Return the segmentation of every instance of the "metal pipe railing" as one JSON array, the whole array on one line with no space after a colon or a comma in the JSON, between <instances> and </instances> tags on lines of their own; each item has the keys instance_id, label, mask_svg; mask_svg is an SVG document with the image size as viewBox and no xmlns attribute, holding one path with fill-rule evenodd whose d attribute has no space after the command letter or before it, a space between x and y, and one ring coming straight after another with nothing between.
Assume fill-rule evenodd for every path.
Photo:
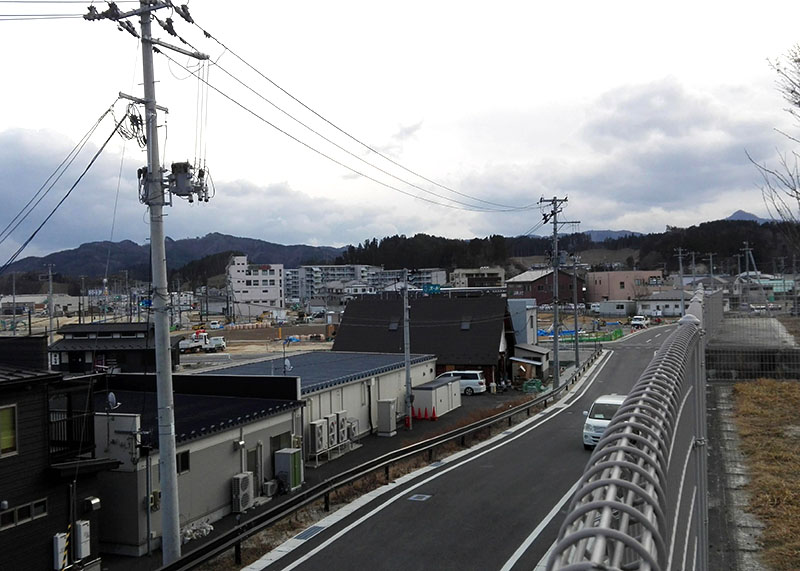
<instances>
[{"instance_id":1,"label":"metal pipe railing","mask_svg":"<svg viewBox=\"0 0 800 571\"><path fill-rule=\"evenodd\" d=\"M691 300L687 313L679 322L679 326L662 345L612 420L591 457L578 486L548 561L548 570L617 569L662 570L671 568L676 533L697 538L694 568L707 569L707 514L705 474L705 411L704 326L714 331L721 317L721 295L706 295L700 290ZM685 462L671 461L674 449L686 451ZM678 525L681 515L694 514L690 522L684 520ZM690 459L694 461L694 472L687 470Z\"/></svg>"}]
</instances>

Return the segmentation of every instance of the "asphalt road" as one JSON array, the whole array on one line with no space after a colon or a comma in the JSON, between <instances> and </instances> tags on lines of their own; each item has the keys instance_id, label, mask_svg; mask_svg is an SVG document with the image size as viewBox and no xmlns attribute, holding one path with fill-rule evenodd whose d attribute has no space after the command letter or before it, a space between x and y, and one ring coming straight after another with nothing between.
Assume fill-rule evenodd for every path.
<instances>
[{"instance_id":1,"label":"asphalt road","mask_svg":"<svg viewBox=\"0 0 800 571\"><path fill-rule=\"evenodd\" d=\"M652 328L606 346L607 353L561 403L483 443L383 487L346 506L246 569L286 569L321 570L353 568L407 571L411 569L478 569L531 570L544 560L556 537L574 485L582 474L590 453L583 449L581 436L583 413L600 394L628 392L674 327Z\"/></svg>"}]
</instances>

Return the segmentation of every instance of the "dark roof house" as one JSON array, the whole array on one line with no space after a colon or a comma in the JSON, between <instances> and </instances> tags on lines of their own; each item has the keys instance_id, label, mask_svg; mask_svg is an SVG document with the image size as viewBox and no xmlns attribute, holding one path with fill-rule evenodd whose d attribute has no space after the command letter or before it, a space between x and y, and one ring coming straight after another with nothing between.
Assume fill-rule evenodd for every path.
<instances>
[{"instance_id":1,"label":"dark roof house","mask_svg":"<svg viewBox=\"0 0 800 571\"><path fill-rule=\"evenodd\" d=\"M431 354L437 356L437 374L448 370L469 369L483 370L490 383L506 378L507 368L506 360L515 343L512 325L505 298L489 296L463 298L437 297L414 298L410 303L410 352L417 354ZM333 351L347 351L389 353L404 353L403 316L403 300L399 299L369 299L353 300L348 304L334 342Z\"/></svg>"},{"instance_id":2,"label":"dark roof house","mask_svg":"<svg viewBox=\"0 0 800 571\"><path fill-rule=\"evenodd\" d=\"M53 370L74 373L81 373L107 369L125 372L140 372L155 371L155 331L154 324L150 322L132 323L97 323L73 324L62 326L57 332L64 337L49 347L50 365ZM170 340L173 365L177 365L179 361L178 343L182 337L178 336Z\"/></svg>"},{"instance_id":3,"label":"dark roof house","mask_svg":"<svg viewBox=\"0 0 800 571\"><path fill-rule=\"evenodd\" d=\"M95 455L94 413L91 396L97 375L64 380L62 374L28 368L15 362L14 352L21 349L22 360L32 360L35 343L39 344L40 361L46 361L46 338L29 337L25 341L9 338L0 340L0 544L3 548L3 569L52 569L54 560L62 561L66 566L80 559L85 565L100 567L98 530L101 507L113 511L111 499L103 496L99 480L100 474L117 466L119 462ZM60 548L69 544L66 553Z\"/></svg>"}]
</instances>

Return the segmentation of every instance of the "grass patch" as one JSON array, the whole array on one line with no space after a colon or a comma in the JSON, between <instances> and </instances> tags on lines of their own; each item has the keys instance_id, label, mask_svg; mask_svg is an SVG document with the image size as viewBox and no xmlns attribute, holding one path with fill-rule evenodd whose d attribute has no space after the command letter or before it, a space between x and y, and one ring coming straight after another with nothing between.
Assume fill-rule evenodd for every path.
<instances>
[{"instance_id":1,"label":"grass patch","mask_svg":"<svg viewBox=\"0 0 800 571\"><path fill-rule=\"evenodd\" d=\"M778 381L761 379L755 382L737 384L734 388L736 420L743 450L746 456L751 478L748 487L751 511L766 525L761 539L763 547L762 560L773 569L779 571L797 570L800 559L800 381Z\"/></svg>"}]
</instances>

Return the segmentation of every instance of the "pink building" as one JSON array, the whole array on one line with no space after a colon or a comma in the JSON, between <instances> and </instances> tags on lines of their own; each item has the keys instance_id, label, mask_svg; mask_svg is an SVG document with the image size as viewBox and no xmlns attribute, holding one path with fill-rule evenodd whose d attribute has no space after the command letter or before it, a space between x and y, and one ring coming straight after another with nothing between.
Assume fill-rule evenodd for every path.
<instances>
[{"instance_id":1,"label":"pink building","mask_svg":"<svg viewBox=\"0 0 800 571\"><path fill-rule=\"evenodd\" d=\"M588 272L586 280L588 302L597 302L613 300L632 300L644 298L653 293L673 288L665 283L662 270L634 270L630 271L610 271Z\"/></svg>"}]
</instances>

